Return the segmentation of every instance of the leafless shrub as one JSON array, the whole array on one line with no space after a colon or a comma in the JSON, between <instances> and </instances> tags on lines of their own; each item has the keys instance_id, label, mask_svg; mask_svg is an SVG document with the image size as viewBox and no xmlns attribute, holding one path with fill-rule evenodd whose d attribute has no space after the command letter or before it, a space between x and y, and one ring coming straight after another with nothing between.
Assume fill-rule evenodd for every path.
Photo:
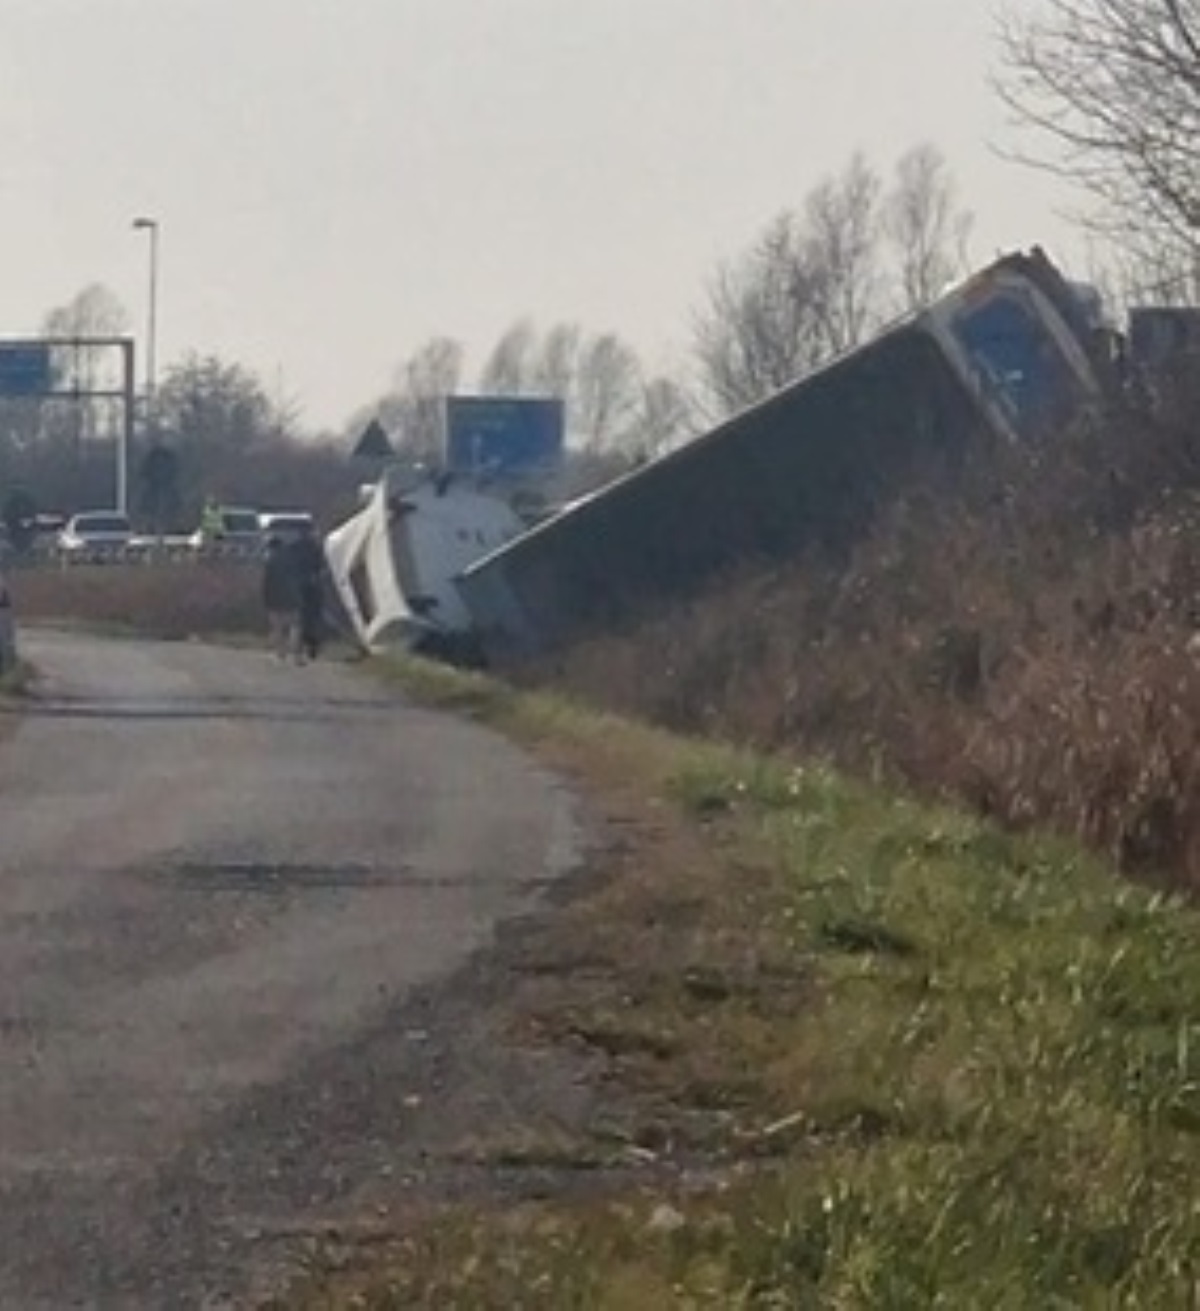
<instances>
[{"instance_id":1,"label":"leafless shrub","mask_svg":"<svg viewBox=\"0 0 1200 1311\"><path fill-rule=\"evenodd\" d=\"M561 660L555 676L577 691L673 726L807 755L819 754L862 772L885 774L935 793L956 796L1013 825L1046 824L1078 835L1141 875L1168 873L1177 883L1200 889L1200 760L1195 749L1200 697L1200 503L1191 498L1198 468L1191 416L1200 412L1189 400L1156 413L1085 425L1038 450L994 452L963 474L933 468L838 568L814 553L782 569L746 569L697 602L643 620L632 633L583 643Z\"/></svg>"},{"instance_id":2,"label":"leafless shrub","mask_svg":"<svg viewBox=\"0 0 1200 1311\"><path fill-rule=\"evenodd\" d=\"M39 620L128 629L163 638L186 638L195 635L241 635L261 632L263 625L258 568L243 562L199 561L172 565L130 564L79 565L64 569L52 567L11 571L9 578L19 624Z\"/></svg>"}]
</instances>

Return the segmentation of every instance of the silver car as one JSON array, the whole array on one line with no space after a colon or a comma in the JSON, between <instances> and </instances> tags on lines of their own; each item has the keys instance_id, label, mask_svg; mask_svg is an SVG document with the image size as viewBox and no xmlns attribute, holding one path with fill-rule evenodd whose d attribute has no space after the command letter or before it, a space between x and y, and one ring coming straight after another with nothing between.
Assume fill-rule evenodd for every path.
<instances>
[{"instance_id":1,"label":"silver car","mask_svg":"<svg viewBox=\"0 0 1200 1311\"><path fill-rule=\"evenodd\" d=\"M116 557L126 552L131 545L133 534L129 518L123 513L113 510L81 512L73 516L61 531L58 538L58 549L61 554L70 558L94 560Z\"/></svg>"}]
</instances>

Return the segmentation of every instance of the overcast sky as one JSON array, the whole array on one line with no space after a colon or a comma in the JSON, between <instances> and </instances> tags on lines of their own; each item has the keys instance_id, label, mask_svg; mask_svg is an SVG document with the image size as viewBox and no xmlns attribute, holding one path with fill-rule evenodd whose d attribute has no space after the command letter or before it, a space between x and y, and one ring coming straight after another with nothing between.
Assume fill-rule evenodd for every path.
<instances>
[{"instance_id":1,"label":"overcast sky","mask_svg":"<svg viewBox=\"0 0 1200 1311\"><path fill-rule=\"evenodd\" d=\"M141 213L160 221L159 369L189 350L214 352L255 369L268 387L298 401L310 427L337 427L386 388L397 361L434 333L461 338L476 365L499 333L519 315L622 333L657 367L683 358L691 315L714 263L744 247L764 222L862 149L881 169L921 140L941 146L976 217L974 255L1041 242L1055 255L1081 258L1064 213L1070 199L1054 181L996 156L1011 136L986 77L996 58L991 0L0 0L0 336L36 332L46 311L99 281L127 305L139 336L146 326L148 239L129 225Z\"/></svg>"}]
</instances>

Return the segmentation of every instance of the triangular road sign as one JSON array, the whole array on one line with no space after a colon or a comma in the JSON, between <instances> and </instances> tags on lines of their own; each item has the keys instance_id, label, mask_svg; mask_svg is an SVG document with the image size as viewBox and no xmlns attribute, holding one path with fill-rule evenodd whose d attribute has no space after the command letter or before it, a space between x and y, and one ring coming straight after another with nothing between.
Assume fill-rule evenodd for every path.
<instances>
[{"instance_id":1,"label":"triangular road sign","mask_svg":"<svg viewBox=\"0 0 1200 1311\"><path fill-rule=\"evenodd\" d=\"M386 432L378 419L372 419L360 437L352 453L354 458L377 459L391 459L395 452Z\"/></svg>"}]
</instances>

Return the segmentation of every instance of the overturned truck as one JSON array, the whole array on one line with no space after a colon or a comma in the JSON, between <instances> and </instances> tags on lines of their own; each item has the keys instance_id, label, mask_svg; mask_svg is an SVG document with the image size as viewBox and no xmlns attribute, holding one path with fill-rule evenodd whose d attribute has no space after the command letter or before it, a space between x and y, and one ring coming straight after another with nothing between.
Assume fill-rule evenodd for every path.
<instances>
[{"instance_id":1,"label":"overturned truck","mask_svg":"<svg viewBox=\"0 0 1200 1311\"><path fill-rule=\"evenodd\" d=\"M344 611L361 644L371 651L396 646L442 655L455 655L469 645L474 625L454 582L468 565L518 535L525 525L504 499L484 494L452 476L416 477L396 467L365 492L362 509L326 537L324 547L329 570Z\"/></svg>"},{"instance_id":2,"label":"overturned truck","mask_svg":"<svg viewBox=\"0 0 1200 1311\"><path fill-rule=\"evenodd\" d=\"M997 260L919 312L686 445L626 475L529 530L502 500L454 482L403 489L384 479L362 512L331 535L326 546L332 571L355 628L369 647L397 641L434 648L466 637L489 657L504 659L543 651L692 593L732 566L753 558L780 560L816 544L839 551L861 536L881 506L911 484L917 468L934 453L955 457L989 440L1032 441L1064 425L1100 396L1105 386L1109 344L1090 301L1037 249Z\"/></svg>"},{"instance_id":3,"label":"overturned truck","mask_svg":"<svg viewBox=\"0 0 1200 1311\"><path fill-rule=\"evenodd\" d=\"M918 313L706 434L618 481L467 567L456 584L486 651L499 658L546 650L691 593L735 563L755 558L780 560L816 543L838 551L860 536L881 506L903 489L930 453L966 453L981 440L1029 440L1050 434L1101 395L1107 364L1106 338L1084 295L1037 249L1001 258Z\"/></svg>"}]
</instances>

